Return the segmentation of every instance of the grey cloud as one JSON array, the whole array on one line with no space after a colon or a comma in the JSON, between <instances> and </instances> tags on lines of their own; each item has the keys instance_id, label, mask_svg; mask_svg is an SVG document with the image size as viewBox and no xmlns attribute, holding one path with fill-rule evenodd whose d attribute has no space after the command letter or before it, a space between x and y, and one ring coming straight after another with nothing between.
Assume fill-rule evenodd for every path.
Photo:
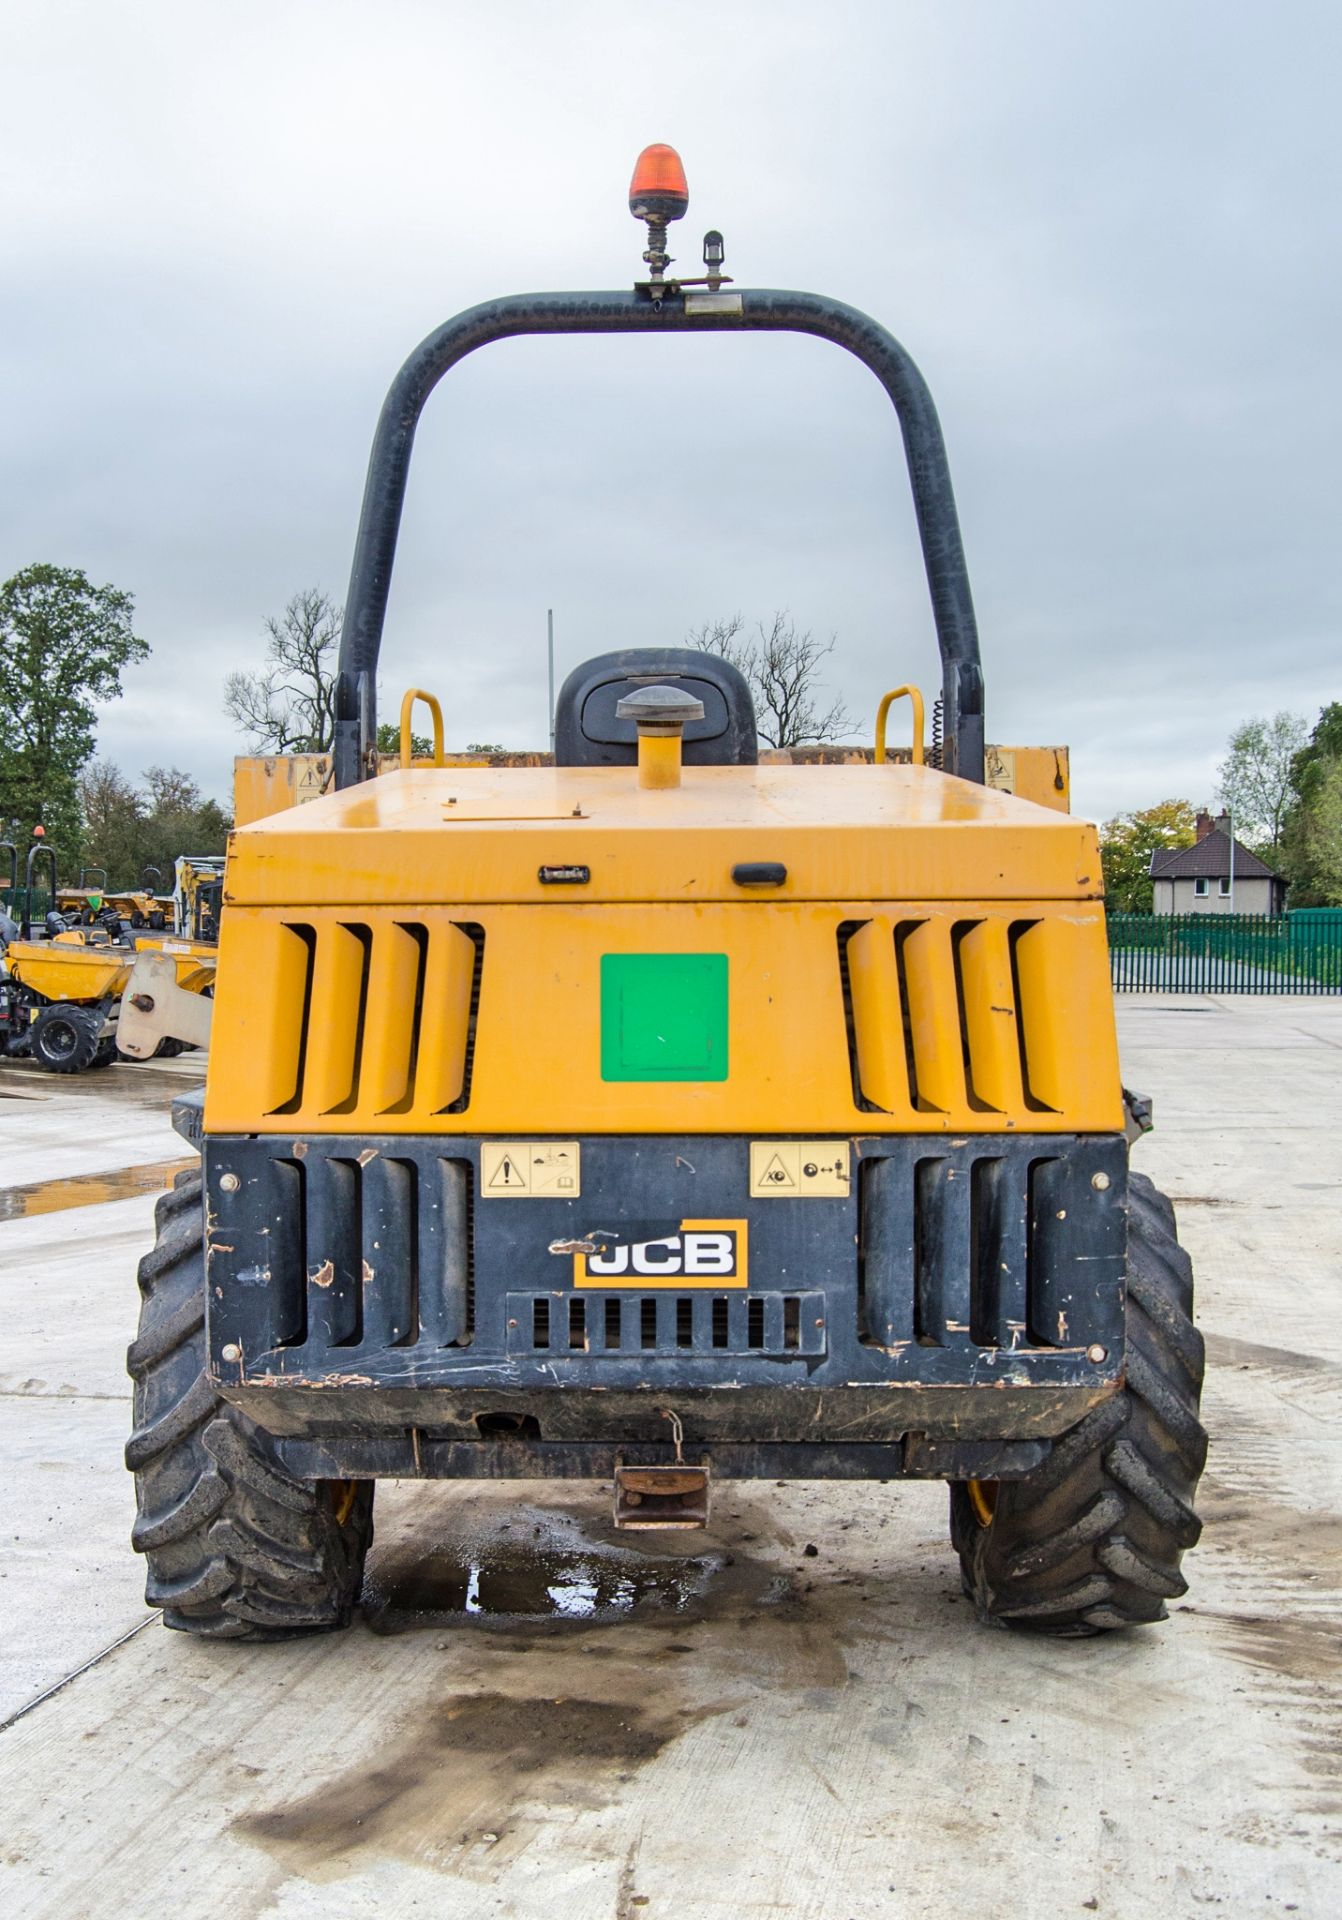
<instances>
[{"instance_id":1,"label":"grey cloud","mask_svg":"<svg viewBox=\"0 0 1342 1920\"><path fill-rule=\"evenodd\" d=\"M756 284L818 285L884 318L925 366L946 425L983 633L993 736L1072 744L1078 806L1097 814L1183 792L1204 799L1229 726L1251 712L1316 707L1338 694L1335 449L1339 436L1335 9L1325 6L906 4L680 6L650 89L648 48L628 6L515 4L506 10L388 0L377 8L239 3L225 13L143 2L26 11L0 136L4 324L0 331L4 574L37 557L76 564L134 590L154 655L101 724L100 747L131 770L172 757L223 793L237 742L220 710L223 672L260 656L262 618L309 582L343 594L369 438L381 395L402 354L447 312L514 287L622 284L637 270L638 236L622 205L630 162L646 139L675 139L689 167L693 203L676 250L693 259L705 225L726 231L729 269ZM907 672L934 686L935 656L893 419L864 371L816 343L739 341L499 346L450 377L425 417L388 630L384 698L414 679L443 689L452 736L535 744L544 734L544 608L556 606L562 664L619 641L676 639L697 619L782 606L838 641L835 676L856 711Z\"/></svg>"}]
</instances>

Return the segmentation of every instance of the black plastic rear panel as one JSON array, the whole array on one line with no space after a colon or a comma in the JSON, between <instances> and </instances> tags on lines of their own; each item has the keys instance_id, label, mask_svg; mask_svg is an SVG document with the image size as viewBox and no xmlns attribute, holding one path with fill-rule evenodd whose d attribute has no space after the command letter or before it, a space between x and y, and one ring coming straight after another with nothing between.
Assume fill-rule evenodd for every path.
<instances>
[{"instance_id":1,"label":"black plastic rear panel","mask_svg":"<svg viewBox=\"0 0 1342 1920\"><path fill-rule=\"evenodd\" d=\"M885 1137L851 1142L853 1188L846 1198L749 1197L749 1143L738 1138L594 1138L581 1141L581 1197L482 1197L478 1141L324 1136L305 1138L208 1138L203 1142L209 1214L209 1333L212 1368L228 1390L451 1390L456 1405L522 1396L542 1411L558 1395L586 1400L599 1434L603 1396L655 1392L804 1394L854 1387L964 1388L1103 1387L1121 1372L1127 1151L1122 1137ZM588 1288L575 1285L578 1251L677 1234L684 1222L746 1223L749 1286L657 1284L635 1274ZM1020 1427L1003 1405L1001 1432Z\"/></svg>"}]
</instances>

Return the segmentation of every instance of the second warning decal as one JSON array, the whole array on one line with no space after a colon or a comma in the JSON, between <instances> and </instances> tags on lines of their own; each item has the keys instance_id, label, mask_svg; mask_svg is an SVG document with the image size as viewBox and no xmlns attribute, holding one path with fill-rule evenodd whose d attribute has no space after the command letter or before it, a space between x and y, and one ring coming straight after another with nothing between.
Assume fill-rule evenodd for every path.
<instances>
[{"instance_id":1,"label":"second warning decal","mask_svg":"<svg viewBox=\"0 0 1342 1920\"><path fill-rule=\"evenodd\" d=\"M847 1141L764 1141L750 1142L750 1193L752 1197L846 1197L850 1189L850 1147Z\"/></svg>"},{"instance_id":2,"label":"second warning decal","mask_svg":"<svg viewBox=\"0 0 1342 1920\"><path fill-rule=\"evenodd\" d=\"M577 1141L485 1142L480 1147L480 1193L483 1198L535 1197L549 1199L578 1197L580 1193L580 1147Z\"/></svg>"}]
</instances>

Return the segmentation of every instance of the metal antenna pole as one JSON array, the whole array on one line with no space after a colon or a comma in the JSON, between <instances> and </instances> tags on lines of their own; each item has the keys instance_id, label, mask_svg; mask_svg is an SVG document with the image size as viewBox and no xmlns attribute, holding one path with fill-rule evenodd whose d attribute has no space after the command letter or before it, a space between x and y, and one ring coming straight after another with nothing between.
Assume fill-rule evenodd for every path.
<instances>
[{"instance_id":1,"label":"metal antenna pole","mask_svg":"<svg viewBox=\"0 0 1342 1920\"><path fill-rule=\"evenodd\" d=\"M549 747L552 758L555 751L555 677L554 654L554 620L553 609L548 609L547 614L548 642L548 700L549 722Z\"/></svg>"}]
</instances>

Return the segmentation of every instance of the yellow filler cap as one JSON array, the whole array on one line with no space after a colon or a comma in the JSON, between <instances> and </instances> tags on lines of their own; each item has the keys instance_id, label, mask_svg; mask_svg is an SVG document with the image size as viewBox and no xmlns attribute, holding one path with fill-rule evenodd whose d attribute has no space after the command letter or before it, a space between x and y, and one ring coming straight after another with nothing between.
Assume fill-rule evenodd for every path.
<instances>
[{"instance_id":1,"label":"yellow filler cap","mask_svg":"<svg viewBox=\"0 0 1342 1920\"><path fill-rule=\"evenodd\" d=\"M661 789L678 787L681 782L683 728L689 722L704 719L704 704L680 688L663 685L644 686L619 700L616 709L616 718L635 721L638 735L638 774L640 787Z\"/></svg>"}]
</instances>

